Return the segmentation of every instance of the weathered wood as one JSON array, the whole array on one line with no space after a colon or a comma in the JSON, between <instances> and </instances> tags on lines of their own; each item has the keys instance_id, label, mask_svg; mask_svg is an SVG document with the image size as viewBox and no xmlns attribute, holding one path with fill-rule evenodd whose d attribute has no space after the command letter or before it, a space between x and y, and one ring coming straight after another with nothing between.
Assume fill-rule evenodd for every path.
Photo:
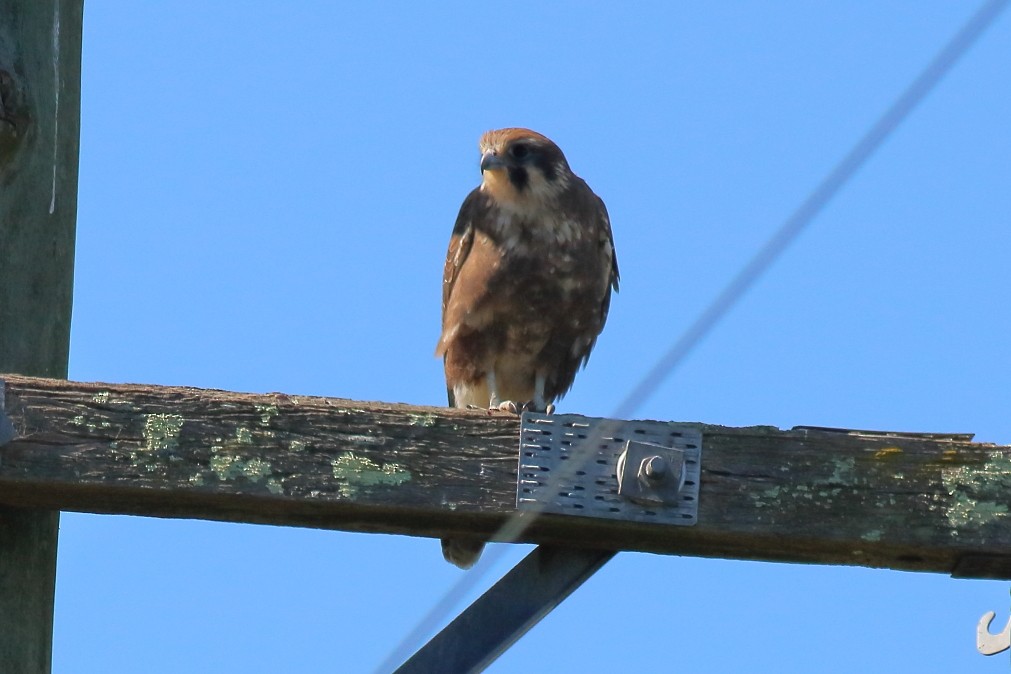
<instances>
[{"instance_id":1,"label":"weathered wood","mask_svg":"<svg viewBox=\"0 0 1011 674\"><path fill-rule=\"evenodd\" d=\"M77 200L82 22L83 0L0 0L0 370L50 377L66 377L68 361ZM4 672L32 674L50 672L59 512L0 507L0 668Z\"/></svg>"},{"instance_id":2,"label":"weathered wood","mask_svg":"<svg viewBox=\"0 0 1011 674\"><path fill-rule=\"evenodd\" d=\"M4 370L39 376L65 377L69 350L78 176L82 0L37 1L33 0L0 0L0 87L0 97L4 101L0 113L0 281L0 363Z\"/></svg>"},{"instance_id":3,"label":"weathered wood","mask_svg":"<svg viewBox=\"0 0 1011 674\"><path fill-rule=\"evenodd\" d=\"M7 408L21 438L0 450L0 503L71 510L281 524L438 537L454 534L490 536L514 513L518 423L515 418L468 411L277 394L255 395L185 388L76 383L7 376ZM699 522L695 527L673 527L544 515L523 532L521 540L547 544L747 559L857 565L950 573L958 567L974 577L1011 577L1011 529L1007 496L1011 483L1010 448L970 442L969 437L834 431L823 429L728 428L700 424L704 437Z\"/></svg>"}]
</instances>

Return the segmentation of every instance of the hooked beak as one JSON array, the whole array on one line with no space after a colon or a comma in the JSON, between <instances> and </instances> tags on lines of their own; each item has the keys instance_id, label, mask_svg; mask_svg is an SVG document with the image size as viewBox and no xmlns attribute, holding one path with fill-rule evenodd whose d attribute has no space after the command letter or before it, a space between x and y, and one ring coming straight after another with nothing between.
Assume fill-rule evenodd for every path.
<instances>
[{"instance_id":1,"label":"hooked beak","mask_svg":"<svg viewBox=\"0 0 1011 674\"><path fill-rule=\"evenodd\" d=\"M492 152L487 152L482 155L480 166L482 173L486 171L504 169L506 166L505 162L496 154Z\"/></svg>"}]
</instances>

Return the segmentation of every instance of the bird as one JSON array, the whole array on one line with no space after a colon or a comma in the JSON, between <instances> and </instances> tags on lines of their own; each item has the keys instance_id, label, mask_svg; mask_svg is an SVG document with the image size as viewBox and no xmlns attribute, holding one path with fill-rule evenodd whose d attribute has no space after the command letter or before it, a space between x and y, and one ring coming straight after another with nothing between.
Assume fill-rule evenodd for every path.
<instances>
[{"instance_id":1,"label":"bird","mask_svg":"<svg viewBox=\"0 0 1011 674\"><path fill-rule=\"evenodd\" d=\"M442 327L435 354L443 358L449 406L459 408L478 408L515 413L524 411L553 412L555 402L571 388L577 371L585 365L607 318L612 291L618 292L619 274L609 216L604 202L571 168L561 149L546 136L526 128L506 128L484 132L479 141L481 181L464 200L453 228L444 268L442 290ZM477 562L484 542L452 537L441 542L446 560L464 569Z\"/></svg>"}]
</instances>

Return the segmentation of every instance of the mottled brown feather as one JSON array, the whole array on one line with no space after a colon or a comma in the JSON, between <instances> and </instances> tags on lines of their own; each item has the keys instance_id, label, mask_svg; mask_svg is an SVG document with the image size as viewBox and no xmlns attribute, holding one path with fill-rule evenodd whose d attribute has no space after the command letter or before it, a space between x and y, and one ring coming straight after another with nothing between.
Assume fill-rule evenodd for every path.
<instances>
[{"instance_id":1,"label":"mottled brown feather","mask_svg":"<svg viewBox=\"0 0 1011 674\"><path fill-rule=\"evenodd\" d=\"M603 201L571 170L561 150L545 136L526 129L511 128L488 132L481 138L483 184L469 194L460 209L451 237L443 274L442 331L435 353L443 357L450 406L487 406L498 401L551 403L568 391L579 368L585 364L607 317L612 289L617 292L619 277L609 219ZM449 538L442 541L444 558L464 569L475 564L483 546L480 541ZM536 380L543 379L543 391L537 391Z\"/></svg>"},{"instance_id":2,"label":"mottled brown feather","mask_svg":"<svg viewBox=\"0 0 1011 674\"><path fill-rule=\"evenodd\" d=\"M572 173L560 149L544 136L522 129L505 129L484 135L481 145L483 152L501 152L513 168L526 171L526 189L517 189L512 172L486 176L482 186L471 192L461 207L449 246L443 280L443 330L435 353L444 357L450 404L465 404L469 401L454 400L453 389L462 385L486 394L485 375L493 369L502 398L523 402L532 398L536 373L545 377L544 399L550 403L568 391L580 366L585 364L608 315L611 290L617 290L619 277L610 225L605 206L586 184ZM528 145L532 154L525 163L505 156L512 143Z\"/></svg>"}]
</instances>

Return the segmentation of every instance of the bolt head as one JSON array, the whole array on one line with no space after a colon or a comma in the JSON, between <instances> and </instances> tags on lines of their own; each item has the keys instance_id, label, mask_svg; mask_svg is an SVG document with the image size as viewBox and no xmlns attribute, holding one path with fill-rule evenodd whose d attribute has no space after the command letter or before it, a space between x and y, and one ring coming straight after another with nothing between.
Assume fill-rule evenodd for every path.
<instances>
[{"instance_id":1,"label":"bolt head","mask_svg":"<svg viewBox=\"0 0 1011 674\"><path fill-rule=\"evenodd\" d=\"M645 477L653 481L658 481L663 479L667 476L668 470L667 460L660 456L653 456L644 460L642 468Z\"/></svg>"}]
</instances>

